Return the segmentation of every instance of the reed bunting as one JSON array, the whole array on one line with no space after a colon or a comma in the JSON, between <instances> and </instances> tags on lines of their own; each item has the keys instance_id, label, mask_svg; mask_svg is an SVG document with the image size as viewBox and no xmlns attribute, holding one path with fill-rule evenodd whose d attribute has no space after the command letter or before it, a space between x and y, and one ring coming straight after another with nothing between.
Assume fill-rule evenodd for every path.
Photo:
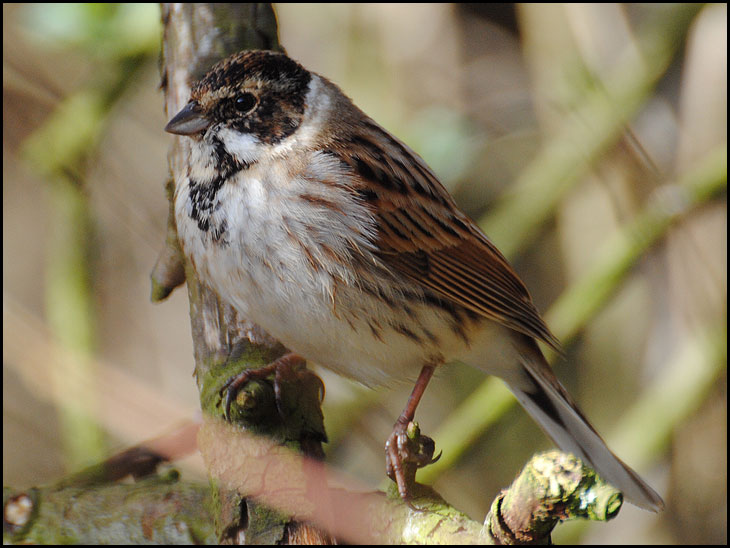
<instances>
[{"instance_id":1,"label":"reed bunting","mask_svg":"<svg viewBox=\"0 0 730 548\"><path fill-rule=\"evenodd\" d=\"M581 458L636 505L656 512L664 506L661 498L608 448L556 378L535 341L557 348L559 343L542 320L526 288L499 250L459 208L429 167L417 154L367 116L334 84L282 54L268 51L244 51L219 62L193 87L188 104L169 121L165 131L190 138L190 158L186 173L176 180L174 203L179 240L197 275L235 309L283 343L292 352L261 373L305 358L370 386L417 379L413 392L386 445L387 470L397 483L402 496L407 497L406 465L431 463L432 451L424 456L409 451L407 429L433 371L457 359L503 379L520 402L560 448ZM252 373L236 376L226 387L226 405Z\"/></svg>"}]
</instances>

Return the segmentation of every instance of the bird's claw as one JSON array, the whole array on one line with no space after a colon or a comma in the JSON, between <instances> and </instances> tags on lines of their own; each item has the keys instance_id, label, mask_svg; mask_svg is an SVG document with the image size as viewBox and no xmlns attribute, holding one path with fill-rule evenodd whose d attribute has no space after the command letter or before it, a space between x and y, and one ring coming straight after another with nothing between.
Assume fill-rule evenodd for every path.
<instances>
[{"instance_id":1,"label":"bird's claw","mask_svg":"<svg viewBox=\"0 0 730 548\"><path fill-rule=\"evenodd\" d=\"M441 456L441 452L434 458L435 444L432 438L421 434L419 426L416 422L401 417L395 424L392 432L385 444L386 462L386 474L396 482L400 496L405 500L409 499L408 487L414 483L417 469L436 462Z\"/></svg>"},{"instance_id":2,"label":"bird's claw","mask_svg":"<svg viewBox=\"0 0 730 548\"><path fill-rule=\"evenodd\" d=\"M227 421L231 422L231 406L244 386L252 380L265 380L273 375L273 384L277 409L283 420L284 415L281 384L304 368L305 360L294 353L289 353L258 369L250 369L232 376L223 386L220 391L224 416ZM319 392L323 393L323 386Z\"/></svg>"}]
</instances>

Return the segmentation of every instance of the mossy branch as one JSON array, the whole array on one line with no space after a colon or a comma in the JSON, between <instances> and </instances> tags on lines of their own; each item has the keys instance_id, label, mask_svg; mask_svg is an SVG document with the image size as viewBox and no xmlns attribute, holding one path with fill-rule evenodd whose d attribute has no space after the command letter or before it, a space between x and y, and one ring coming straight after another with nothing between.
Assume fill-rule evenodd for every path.
<instances>
[{"instance_id":1,"label":"mossy branch","mask_svg":"<svg viewBox=\"0 0 730 548\"><path fill-rule=\"evenodd\" d=\"M576 518L604 521L614 518L623 502L620 493L603 482L575 457L556 451L535 455L514 482L496 498L484 524L474 521L448 504L428 486L414 485L410 505L403 502L394 486L387 494L326 487L333 479L331 473L275 442L241 433L217 420L204 427L201 437L205 450L220 454L207 456L215 465L214 475L220 478L221 490L182 481L174 469L158 475L148 465L164 460L141 448L133 449L54 485L22 491L4 490L4 542L9 543L65 544L214 544L244 541L249 544L321 543L322 538L303 528L293 529L291 516L324 524L341 540L363 544L549 544L551 532L558 522ZM234 499L238 521L221 539L218 522L222 496ZM118 483L123 472L148 474L133 483ZM233 483L244 492L256 492L257 498L238 499L231 488Z\"/></svg>"}]
</instances>

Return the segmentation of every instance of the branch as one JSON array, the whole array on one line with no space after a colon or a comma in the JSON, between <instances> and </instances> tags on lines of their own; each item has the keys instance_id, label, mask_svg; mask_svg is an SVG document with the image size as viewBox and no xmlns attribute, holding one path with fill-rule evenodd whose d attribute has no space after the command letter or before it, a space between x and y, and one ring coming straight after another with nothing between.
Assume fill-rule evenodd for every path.
<instances>
[{"instance_id":1,"label":"branch","mask_svg":"<svg viewBox=\"0 0 730 548\"><path fill-rule=\"evenodd\" d=\"M170 437L141 445L50 486L21 491L4 489L4 542L9 543L59 544L140 543L171 544L217 544L220 537L214 529L220 493L234 493L233 487L250 494L237 508L246 527L236 527L229 541L263 544L311 544L323 541L312 527L291 528L291 516L323 525L340 540L362 544L549 544L551 531L559 521L577 518L603 521L614 518L623 502L621 494L603 482L576 458L555 450L534 456L511 486L497 497L483 526L452 507L430 488L419 484L412 487L413 499L409 505L401 500L395 486L386 494L367 491L349 479L268 439L241 432L227 424L211 419L200 434L201 448L213 465L210 470L226 488L216 493L201 485L182 481L174 469L159 475L153 467L167 459L155 450L170 446ZM141 477L133 484L118 481L128 474ZM172 437L189 439L191 433L188 427Z\"/></svg>"},{"instance_id":2,"label":"branch","mask_svg":"<svg viewBox=\"0 0 730 548\"><path fill-rule=\"evenodd\" d=\"M255 500L297 519L315 523L334 535L338 540L353 544L487 544L498 543L521 544L549 541L551 532L559 521L576 518L606 521L617 515L623 500L621 493L607 484L577 458L558 451L551 451L534 456L511 486L494 501L485 524L475 521L453 507L429 487L418 484L410 486L411 499L407 502L401 500L396 487L392 484L387 493L373 492L327 467L319 461L303 458L275 441L259 438L212 418L205 421L199 437L200 448L212 474L230 489L246 493Z\"/></svg>"}]
</instances>

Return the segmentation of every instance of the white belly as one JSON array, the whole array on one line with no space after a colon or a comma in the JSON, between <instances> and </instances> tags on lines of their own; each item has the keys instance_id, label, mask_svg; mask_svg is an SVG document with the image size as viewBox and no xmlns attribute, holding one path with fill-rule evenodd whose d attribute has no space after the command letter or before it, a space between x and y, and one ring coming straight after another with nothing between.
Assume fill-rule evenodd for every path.
<instances>
[{"instance_id":1,"label":"white belly","mask_svg":"<svg viewBox=\"0 0 730 548\"><path fill-rule=\"evenodd\" d=\"M179 188L175 203L178 234L185 253L192 261L198 276L243 316L259 325L288 348L308 359L368 385L383 384L390 379L414 379L426 362L441 362L464 342L448 324L455 318L443 312L435 311L411 296L405 299L397 290L384 300L362 289L350 265L325 267L333 261L322 247L344 254L345 235L367 232L361 225L366 214L362 211L347 211L341 216L317 210L259 179L253 172L223 185L217 193L204 231L199 220L191 217L190 190L185 184ZM303 219L325 213L329 216L324 228L313 234L303 223ZM363 239L358 246L366 250L370 241Z\"/></svg>"}]
</instances>

